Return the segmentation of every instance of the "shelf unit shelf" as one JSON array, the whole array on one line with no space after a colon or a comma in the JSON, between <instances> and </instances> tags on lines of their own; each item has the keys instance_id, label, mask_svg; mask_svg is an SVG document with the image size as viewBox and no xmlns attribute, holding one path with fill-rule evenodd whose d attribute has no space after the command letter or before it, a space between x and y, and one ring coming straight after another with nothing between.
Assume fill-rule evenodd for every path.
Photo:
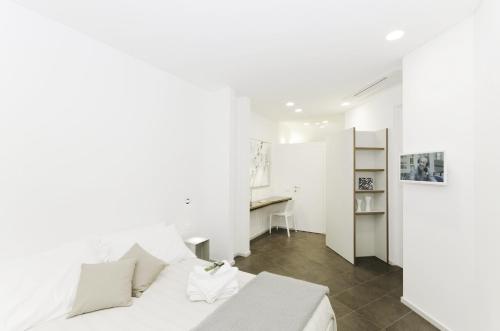
<instances>
[{"instance_id":1,"label":"shelf unit shelf","mask_svg":"<svg viewBox=\"0 0 500 331\"><path fill-rule=\"evenodd\" d=\"M385 193L385 190L356 190L355 192L356 194L369 193L367 194L372 193Z\"/></svg>"},{"instance_id":2,"label":"shelf unit shelf","mask_svg":"<svg viewBox=\"0 0 500 331\"><path fill-rule=\"evenodd\" d=\"M386 170L382 168L358 168L360 169L355 169L356 172L382 172Z\"/></svg>"},{"instance_id":3,"label":"shelf unit shelf","mask_svg":"<svg viewBox=\"0 0 500 331\"><path fill-rule=\"evenodd\" d=\"M365 211L361 212L355 212L355 215L359 216L368 215L381 215L385 214L385 211Z\"/></svg>"},{"instance_id":4,"label":"shelf unit shelf","mask_svg":"<svg viewBox=\"0 0 500 331\"><path fill-rule=\"evenodd\" d=\"M384 151L385 149L385 147L355 147L355 150L360 151Z\"/></svg>"}]
</instances>

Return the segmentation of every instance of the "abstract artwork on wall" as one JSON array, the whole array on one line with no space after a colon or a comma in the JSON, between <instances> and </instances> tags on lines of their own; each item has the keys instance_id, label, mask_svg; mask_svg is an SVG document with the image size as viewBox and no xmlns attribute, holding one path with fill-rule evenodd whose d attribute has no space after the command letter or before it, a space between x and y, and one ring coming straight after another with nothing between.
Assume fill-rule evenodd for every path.
<instances>
[{"instance_id":1,"label":"abstract artwork on wall","mask_svg":"<svg viewBox=\"0 0 500 331\"><path fill-rule=\"evenodd\" d=\"M271 143L259 140L251 139L250 142L250 187L254 188L259 187L270 186L270 166L271 164L270 159L271 147Z\"/></svg>"}]
</instances>

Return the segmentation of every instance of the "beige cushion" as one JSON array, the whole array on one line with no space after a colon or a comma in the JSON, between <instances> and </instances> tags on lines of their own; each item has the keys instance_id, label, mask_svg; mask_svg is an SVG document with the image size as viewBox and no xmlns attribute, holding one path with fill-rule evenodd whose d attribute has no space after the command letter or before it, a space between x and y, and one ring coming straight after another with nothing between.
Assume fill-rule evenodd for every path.
<instances>
[{"instance_id":1,"label":"beige cushion","mask_svg":"<svg viewBox=\"0 0 500 331\"><path fill-rule=\"evenodd\" d=\"M125 259L115 262L97 264L82 264L81 269L80 279L74 304L72 310L67 317L71 317L82 314L108 308L128 306L132 305L132 282L136 263L136 259Z\"/></svg>"},{"instance_id":2,"label":"beige cushion","mask_svg":"<svg viewBox=\"0 0 500 331\"><path fill-rule=\"evenodd\" d=\"M133 279L133 296L140 297L144 291L148 289L150 285L154 282L157 277L166 266L167 264L163 261L157 258L146 251L142 247L136 243L129 250L120 260L134 258L137 262Z\"/></svg>"}]
</instances>

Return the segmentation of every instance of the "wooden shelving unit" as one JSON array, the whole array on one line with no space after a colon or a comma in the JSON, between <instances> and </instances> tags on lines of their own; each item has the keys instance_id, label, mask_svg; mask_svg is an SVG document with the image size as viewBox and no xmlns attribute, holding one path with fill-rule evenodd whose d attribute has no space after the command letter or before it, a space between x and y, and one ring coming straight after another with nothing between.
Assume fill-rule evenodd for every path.
<instances>
[{"instance_id":1,"label":"wooden shelving unit","mask_svg":"<svg viewBox=\"0 0 500 331\"><path fill-rule=\"evenodd\" d=\"M326 143L327 193L326 245L348 261L355 264L357 257L368 256L375 256L380 259L387 262L389 258L388 235L388 161L388 130L384 129L376 131L358 131L354 128L339 130L328 137ZM358 186L359 178L373 178L373 190L361 190ZM368 201L371 205L367 212L365 206ZM362 205L358 213L357 200Z\"/></svg>"},{"instance_id":2,"label":"wooden shelving unit","mask_svg":"<svg viewBox=\"0 0 500 331\"><path fill-rule=\"evenodd\" d=\"M356 200L358 194L366 197L369 194L374 194L372 201L375 206L374 210L357 212L356 202L354 202L353 218L354 226L354 259L360 254L365 257L366 251L361 242L358 242L358 231L364 235L362 240L366 240L366 232L369 225L365 222L371 222L374 229L373 237L378 249L375 249L374 255L388 263L389 259L388 206L388 129L375 132L363 132L357 131L354 127L353 132L354 137L353 142L353 180L353 199ZM379 189L371 190L359 190L357 180L359 177L370 176L376 180ZM358 250L359 247L363 248L361 254ZM358 229L359 225L363 225L363 229ZM380 187L383 182L384 190ZM363 224L358 224L362 220Z\"/></svg>"}]
</instances>

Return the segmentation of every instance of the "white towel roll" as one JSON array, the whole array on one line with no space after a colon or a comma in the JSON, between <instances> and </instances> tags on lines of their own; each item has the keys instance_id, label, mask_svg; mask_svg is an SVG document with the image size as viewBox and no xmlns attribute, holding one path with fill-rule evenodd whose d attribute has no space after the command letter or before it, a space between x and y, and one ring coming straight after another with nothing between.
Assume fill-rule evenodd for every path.
<instances>
[{"instance_id":1,"label":"white towel roll","mask_svg":"<svg viewBox=\"0 0 500 331\"><path fill-rule=\"evenodd\" d=\"M236 279L238 268L232 267L226 261L215 273L211 274L205 271L203 266L194 266L194 271L189 274L187 292L188 297L193 301L205 301L212 304L216 299L226 298L238 292L239 286Z\"/></svg>"}]
</instances>

